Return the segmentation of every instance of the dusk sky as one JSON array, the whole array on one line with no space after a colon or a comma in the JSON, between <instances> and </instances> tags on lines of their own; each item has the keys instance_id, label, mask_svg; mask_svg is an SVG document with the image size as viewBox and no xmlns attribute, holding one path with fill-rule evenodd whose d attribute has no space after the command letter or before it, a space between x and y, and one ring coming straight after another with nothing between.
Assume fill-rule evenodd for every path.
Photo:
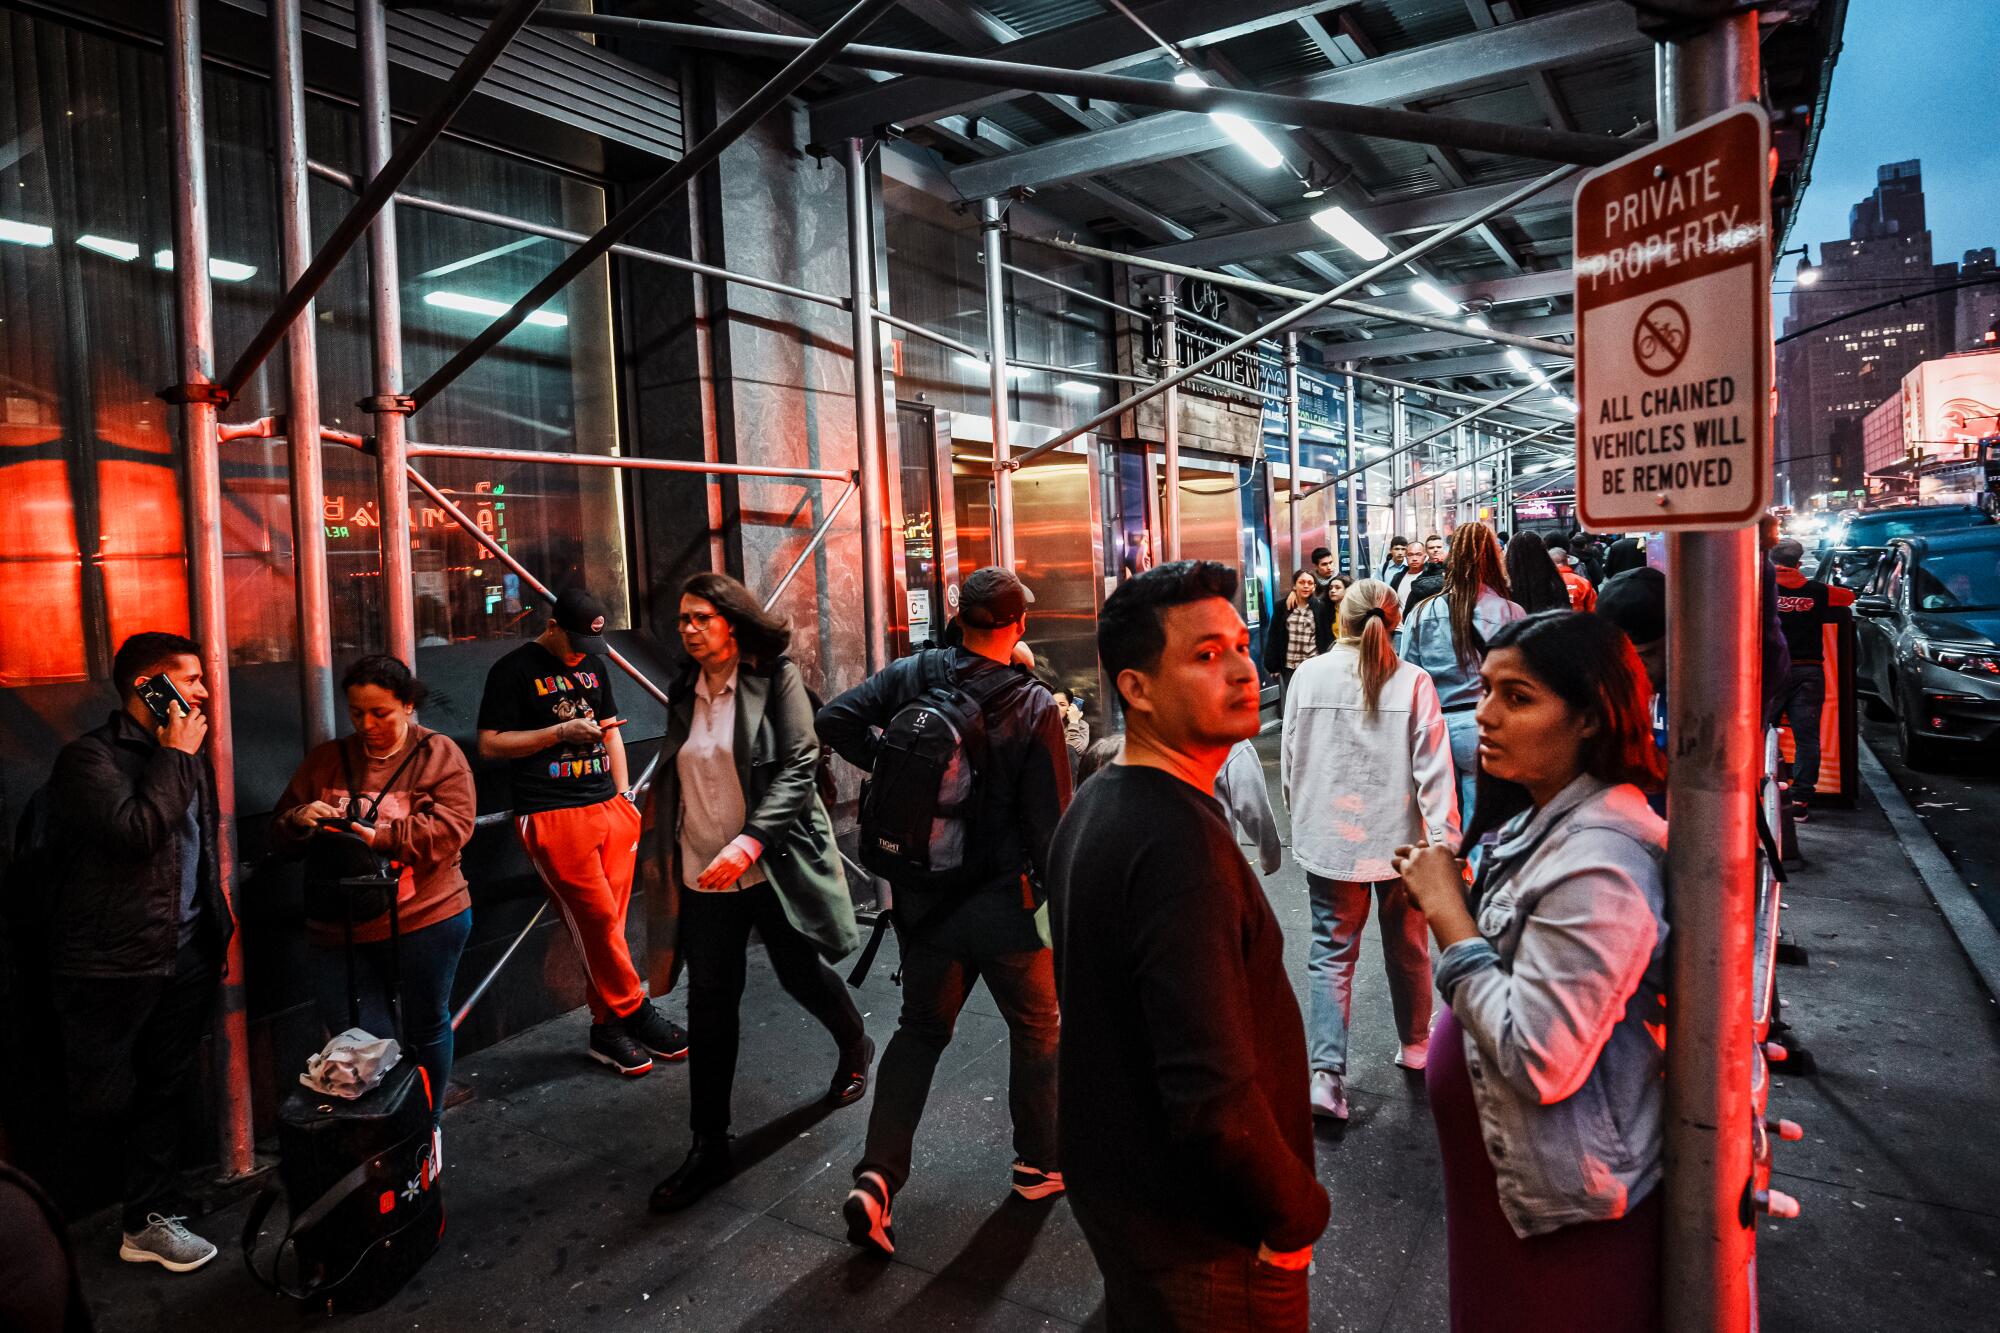
<instances>
[{"instance_id":1,"label":"dusk sky","mask_svg":"<svg viewBox=\"0 0 2000 1333\"><path fill-rule=\"evenodd\" d=\"M1872 192L1878 164L1920 158L1936 261L1957 261L1966 249L2000 244L2000 77L2000 0L1849 0L1843 48L1834 72L1829 103L1807 192L1786 244L1811 243L1817 260L1819 242L1847 238L1849 208ZM1788 278L1798 258L1790 256L1780 270Z\"/></svg>"}]
</instances>

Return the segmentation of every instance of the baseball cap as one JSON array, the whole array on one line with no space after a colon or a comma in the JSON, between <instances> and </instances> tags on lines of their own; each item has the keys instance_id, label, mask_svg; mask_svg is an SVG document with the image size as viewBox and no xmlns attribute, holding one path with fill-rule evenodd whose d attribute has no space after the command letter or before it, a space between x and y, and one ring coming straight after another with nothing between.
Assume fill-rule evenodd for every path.
<instances>
[{"instance_id":1,"label":"baseball cap","mask_svg":"<svg viewBox=\"0 0 2000 1333\"><path fill-rule=\"evenodd\" d=\"M1661 571L1647 566L1623 572L1608 580L1599 591L1596 611L1599 616L1610 621L1625 633L1635 646L1648 644L1664 638L1666 633L1666 578Z\"/></svg>"},{"instance_id":2,"label":"baseball cap","mask_svg":"<svg viewBox=\"0 0 2000 1333\"><path fill-rule=\"evenodd\" d=\"M559 595L555 604L553 616L559 627L563 629L573 649L580 652L601 652L607 648L603 633L609 615L602 600L581 588L570 588Z\"/></svg>"},{"instance_id":3,"label":"baseball cap","mask_svg":"<svg viewBox=\"0 0 2000 1333\"><path fill-rule=\"evenodd\" d=\"M964 579L960 587L959 615L966 625L976 628L993 629L1020 620L1025 614L1027 605L1035 601L1033 593L1010 571L994 565L978 569Z\"/></svg>"}]
</instances>

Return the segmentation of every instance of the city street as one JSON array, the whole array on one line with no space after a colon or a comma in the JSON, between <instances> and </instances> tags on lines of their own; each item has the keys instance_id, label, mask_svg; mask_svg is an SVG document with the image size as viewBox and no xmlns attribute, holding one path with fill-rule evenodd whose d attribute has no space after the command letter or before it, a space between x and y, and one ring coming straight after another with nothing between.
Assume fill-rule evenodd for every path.
<instances>
[{"instance_id":1,"label":"city street","mask_svg":"<svg viewBox=\"0 0 2000 1333\"><path fill-rule=\"evenodd\" d=\"M1861 734L1992 921L2000 927L2000 839L1994 835L2000 824L2000 749L1990 746L1966 749L1930 770L1913 770L1903 762L1893 723L1863 718Z\"/></svg>"}]
</instances>

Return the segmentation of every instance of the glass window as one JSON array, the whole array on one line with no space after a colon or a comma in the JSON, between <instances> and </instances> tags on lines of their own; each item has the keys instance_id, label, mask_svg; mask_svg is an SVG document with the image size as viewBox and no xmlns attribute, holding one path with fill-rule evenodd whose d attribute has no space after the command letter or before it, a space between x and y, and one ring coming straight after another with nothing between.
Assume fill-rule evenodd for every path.
<instances>
[{"instance_id":1,"label":"glass window","mask_svg":"<svg viewBox=\"0 0 2000 1333\"><path fill-rule=\"evenodd\" d=\"M0 17L0 61L11 73L10 97L0 99L0 141L19 149L0 166L0 558L14 567L0 588L0 686L103 677L115 644L141 628L185 631L189 624L178 416L156 393L177 377L164 76L160 54L9 13ZM606 454L618 451L607 267L601 262L412 420L411 436L428 442ZM628 621L620 479L608 470L433 459L423 470L549 584L586 581L606 599L616 624ZM263 81L210 70L205 79L216 361L224 373L280 295L269 104ZM398 210L406 384L417 383L557 261L561 243L407 207ZM285 440L240 440L222 448L223 526L232 661L288 660L294 643L292 536ZM542 617L522 603L519 585L418 493L411 503L419 638L429 644L536 632ZM529 164L447 139L432 148L406 190L587 233L605 216L601 190ZM373 460L329 444L323 468L336 655L380 646L379 527ZM323 291L315 312L325 424L362 434L372 427L355 403L374 390L364 247L357 247ZM352 110L314 101L308 108L312 157L352 173L360 154ZM262 366L224 418L235 422L284 413L288 394L283 348ZM317 239L328 233L352 199L342 187L316 178L310 196Z\"/></svg>"}]
</instances>

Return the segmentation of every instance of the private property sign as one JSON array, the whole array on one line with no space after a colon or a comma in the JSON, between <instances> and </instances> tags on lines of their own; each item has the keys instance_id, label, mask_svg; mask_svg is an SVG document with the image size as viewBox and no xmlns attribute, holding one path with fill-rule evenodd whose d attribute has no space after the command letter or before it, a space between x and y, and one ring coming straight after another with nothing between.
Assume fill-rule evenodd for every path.
<instances>
[{"instance_id":1,"label":"private property sign","mask_svg":"<svg viewBox=\"0 0 2000 1333\"><path fill-rule=\"evenodd\" d=\"M1770 479L1770 219L1768 185L1769 120L1760 106L1744 103L1587 176L1575 195L1575 266L1578 333L1578 510L1585 526L1600 530L1733 528L1754 522L1768 502Z\"/></svg>"}]
</instances>

